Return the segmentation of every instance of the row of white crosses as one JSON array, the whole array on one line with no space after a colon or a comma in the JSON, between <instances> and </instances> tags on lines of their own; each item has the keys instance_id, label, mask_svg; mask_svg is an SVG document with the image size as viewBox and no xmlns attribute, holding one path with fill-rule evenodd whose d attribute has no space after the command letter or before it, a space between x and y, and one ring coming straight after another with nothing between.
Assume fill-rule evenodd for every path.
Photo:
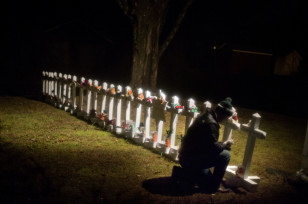
<instances>
[{"instance_id":1,"label":"row of white crosses","mask_svg":"<svg viewBox=\"0 0 308 204\"><path fill-rule=\"evenodd\" d=\"M100 113L107 112L109 120L114 120L114 124L110 125L103 123L98 123L106 127L110 131L130 137L136 141L156 149L177 161L179 147L175 145L176 143L176 131L178 120L178 114L186 116L185 127L185 133L194 120L200 113L192 110L196 107L194 99L188 99L186 109L176 108L180 100L177 96L172 96L171 107L166 100L166 95L160 91L158 97L152 97L150 91L145 91L145 100L134 99L128 95L131 90L129 86L125 87L125 94L123 94L122 86L118 85L116 88L113 84L108 85L106 82L102 83L102 87L101 91L97 89L99 82L95 80L80 78L80 84L76 83L70 83L70 81L77 82L77 77L73 75L73 81L70 75L64 75L51 72L43 72L43 94L53 97L57 97L62 104L58 104L58 108L68 104L72 114L75 113L85 119L90 120L90 110L97 111L97 106L98 92L100 91L101 95L101 108ZM256 138L264 139L266 135L265 131L259 130L259 126L261 117L257 112L253 117L250 123L241 125L230 118L224 123L224 128L223 141L229 140L232 136L232 130L236 130L240 129L248 133L248 137L242 166L244 170L243 177L237 180L237 185L242 186L251 191L258 185L260 178L255 176L248 176ZM170 126L170 147L163 140L163 133L164 119L158 119L156 126L156 138L154 139L150 132L150 124L151 115L156 108L163 112L169 111L171 115ZM130 132L126 132L121 126L122 124L121 113L123 105L125 106L125 115L124 124L133 124ZM227 175L230 181L237 173L238 166L229 166L227 169ZM132 101L136 103L134 123L131 119L131 105ZM144 130L142 131L140 126L142 111L144 111ZM78 106L76 100L76 88L80 89ZM205 110L212 107L210 102L204 102ZM84 91L86 91L86 108L84 111ZM154 102L157 102L157 98L161 99L158 106L153 106ZM143 94L143 89L139 88L137 92L138 95ZM116 101L116 115L114 118L114 104ZM153 102L148 102L147 99L153 99ZM108 102L108 110L105 109ZM125 103L121 103L124 98ZM161 101L165 101L165 103L160 103Z\"/></svg>"},{"instance_id":2,"label":"row of white crosses","mask_svg":"<svg viewBox=\"0 0 308 204\"><path fill-rule=\"evenodd\" d=\"M74 85L71 86L70 81L76 81L78 77L65 74L53 72L45 72L44 70L43 75L43 94L51 97L47 99L54 104L56 106L60 108L64 108L65 110L69 110L71 105L76 108L76 86ZM51 98L55 99L57 100L51 100Z\"/></svg>"}]
</instances>

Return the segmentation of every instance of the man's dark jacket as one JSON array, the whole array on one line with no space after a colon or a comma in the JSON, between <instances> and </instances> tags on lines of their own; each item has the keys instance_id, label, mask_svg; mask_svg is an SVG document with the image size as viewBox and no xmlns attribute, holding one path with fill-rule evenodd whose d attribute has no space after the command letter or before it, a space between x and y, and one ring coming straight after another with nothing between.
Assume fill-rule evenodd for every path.
<instances>
[{"instance_id":1,"label":"man's dark jacket","mask_svg":"<svg viewBox=\"0 0 308 204\"><path fill-rule=\"evenodd\" d=\"M219 129L220 127L217 121L217 117L215 112L211 109L207 109L206 113L198 117L189 128L186 134L183 138L180 149L179 154L179 158L180 162L186 160L203 161L207 159L213 158L225 149L225 145L218 141L219 133Z\"/></svg>"}]
</instances>

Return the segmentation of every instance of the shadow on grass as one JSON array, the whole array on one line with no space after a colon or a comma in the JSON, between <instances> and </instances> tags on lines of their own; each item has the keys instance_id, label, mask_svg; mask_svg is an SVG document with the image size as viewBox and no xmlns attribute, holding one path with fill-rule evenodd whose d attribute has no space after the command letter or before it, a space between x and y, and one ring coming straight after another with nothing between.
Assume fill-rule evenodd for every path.
<instances>
[{"instance_id":1,"label":"shadow on grass","mask_svg":"<svg viewBox=\"0 0 308 204\"><path fill-rule=\"evenodd\" d=\"M15 149L9 144L4 142L0 141L0 203L40 203L44 201L44 203L52 197L54 196L50 195L51 189L51 184L50 180L46 177L44 169L39 165L36 161Z\"/></svg>"},{"instance_id":2,"label":"shadow on grass","mask_svg":"<svg viewBox=\"0 0 308 204\"><path fill-rule=\"evenodd\" d=\"M179 196L190 195L194 193L192 192L188 192L183 189L181 189L181 186L173 181L171 177L162 177L158 178L155 178L147 180L143 182L143 186L146 190L150 192L150 193L163 195L170 196Z\"/></svg>"},{"instance_id":3,"label":"shadow on grass","mask_svg":"<svg viewBox=\"0 0 308 204\"><path fill-rule=\"evenodd\" d=\"M212 194L213 192L200 188L196 188L190 187L189 188L187 184L184 184L176 183L172 177L161 177L159 178L155 178L147 180L143 182L143 187L149 192L153 194L158 194L168 196L184 196L191 195L197 193L208 194Z\"/></svg>"}]
</instances>

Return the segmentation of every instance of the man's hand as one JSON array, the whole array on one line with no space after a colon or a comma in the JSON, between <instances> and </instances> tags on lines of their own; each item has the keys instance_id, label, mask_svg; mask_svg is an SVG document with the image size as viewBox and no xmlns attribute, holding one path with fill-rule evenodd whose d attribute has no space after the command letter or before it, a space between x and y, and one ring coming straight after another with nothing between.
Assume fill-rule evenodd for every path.
<instances>
[{"instance_id":1,"label":"man's hand","mask_svg":"<svg viewBox=\"0 0 308 204\"><path fill-rule=\"evenodd\" d=\"M225 149L230 150L231 150L231 146L234 142L232 138L229 139L223 143Z\"/></svg>"}]
</instances>

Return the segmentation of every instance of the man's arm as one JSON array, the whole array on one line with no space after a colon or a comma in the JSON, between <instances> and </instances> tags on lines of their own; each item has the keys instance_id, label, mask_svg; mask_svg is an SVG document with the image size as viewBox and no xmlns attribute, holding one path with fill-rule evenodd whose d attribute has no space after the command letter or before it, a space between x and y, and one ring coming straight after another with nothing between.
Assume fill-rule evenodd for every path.
<instances>
[{"instance_id":1,"label":"man's arm","mask_svg":"<svg viewBox=\"0 0 308 204\"><path fill-rule=\"evenodd\" d=\"M231 148L231 141L228 140L228 143L227 141L223 143L222 142L218 142L219 134L219 128L214 124L210 124L209 123L210 127L209 141L212 145L213 143L213 151L219 153L225 149L230 150Z\"/></svg>"}]
</instances>

